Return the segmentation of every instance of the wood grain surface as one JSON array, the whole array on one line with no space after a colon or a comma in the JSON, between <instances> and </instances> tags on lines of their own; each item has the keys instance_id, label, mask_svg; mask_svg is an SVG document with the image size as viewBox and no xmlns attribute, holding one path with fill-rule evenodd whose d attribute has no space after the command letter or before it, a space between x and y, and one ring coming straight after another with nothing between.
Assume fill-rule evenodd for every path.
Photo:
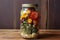
<instances>
[{"instance_id":1,"label":"wood grain surface","mask_svg":"<svg viewBox=\"0 0 60 40\"><path fill-rule=\"evenodd\" d=\"M18 29L0 29L0 40L60 40L60 30L39 30L40 35L39 35L37 39L23 39L20 35L20 30Z\"/></svg>"}]
</instances>

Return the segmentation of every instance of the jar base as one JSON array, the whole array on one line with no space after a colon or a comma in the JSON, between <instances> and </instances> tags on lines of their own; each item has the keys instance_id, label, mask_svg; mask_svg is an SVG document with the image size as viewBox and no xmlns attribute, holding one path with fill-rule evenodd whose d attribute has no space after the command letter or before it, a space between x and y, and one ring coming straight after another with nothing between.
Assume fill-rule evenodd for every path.
<instances>
[{"instance_id":1,"label":"jar base","mask_svg":"<svg viewBox=\"0 0 60 40\"><path fill-rule=\"evenodd\" d=\"M20 35L24 38L37 38L38 34L38 33L26 34L22 32Z\"/></svg>"}]
</instances>

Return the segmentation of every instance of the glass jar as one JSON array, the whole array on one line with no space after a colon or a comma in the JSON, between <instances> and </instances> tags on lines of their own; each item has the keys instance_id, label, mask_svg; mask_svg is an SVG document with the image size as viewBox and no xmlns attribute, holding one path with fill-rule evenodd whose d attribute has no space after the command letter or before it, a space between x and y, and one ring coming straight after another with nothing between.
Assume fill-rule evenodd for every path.
<instances>
[{"instance_id":1,"label":"glass jar","mask_svg":"<svg viewBox=\"0 0 60 40\"><path fill-rule=\"evenodd\" d=\"M22 8L20 16L20 26L21 36L24 38L36 38L38 35L38 29L39 31L38 26L39 21L38 18L39 20L39 15L37 7L39 6L36 4L22 4Z\"/></svg>"}]
</instances>

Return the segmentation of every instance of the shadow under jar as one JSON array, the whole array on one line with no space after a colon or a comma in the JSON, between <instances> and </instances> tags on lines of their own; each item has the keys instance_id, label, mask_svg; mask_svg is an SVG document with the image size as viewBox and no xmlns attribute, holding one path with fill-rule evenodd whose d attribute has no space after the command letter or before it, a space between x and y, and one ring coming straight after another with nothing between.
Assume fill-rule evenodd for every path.
<instances>
[{"instance_id":1,"label":"shadow under jar","mask_svg":"<svg viewBox=\"0 0 60 40\"><path fill-rule=\"evenodd\" d=\"M22 4L22 8L20 18L20 29L21 33L20 33L23 38L36 38L38 36L39 32L37 31L39 31L38 26L39 22L39 18L38 7L37 9L38 5L36 4Z\"/></svg>"}]
</instances>

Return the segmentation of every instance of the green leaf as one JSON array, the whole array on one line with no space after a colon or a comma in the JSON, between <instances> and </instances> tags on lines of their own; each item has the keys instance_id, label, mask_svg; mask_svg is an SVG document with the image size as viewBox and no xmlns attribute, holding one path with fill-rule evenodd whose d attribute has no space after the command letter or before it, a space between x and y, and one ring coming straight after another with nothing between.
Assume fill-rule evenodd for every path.
<instances>
[{"instance_id":1,"label":"green leaf","mask_svg":"<svg viewBox=\"0 0 60 40\"><path fill-rule=\"evenodd\" d=\"M38 29L34 28L32 29L32 33L37 33L38 31Z\"/></svg>"},{"instance_id":2,"label":"green leaf","mask_svg":"<svg viewBox=\"0 0 60 40\"><path fill-rule=\"evenodd\" d=\"M25 35L26 34L30 34L32 32L29 30L24 30Z\"/></svg>"}]
</instances>

